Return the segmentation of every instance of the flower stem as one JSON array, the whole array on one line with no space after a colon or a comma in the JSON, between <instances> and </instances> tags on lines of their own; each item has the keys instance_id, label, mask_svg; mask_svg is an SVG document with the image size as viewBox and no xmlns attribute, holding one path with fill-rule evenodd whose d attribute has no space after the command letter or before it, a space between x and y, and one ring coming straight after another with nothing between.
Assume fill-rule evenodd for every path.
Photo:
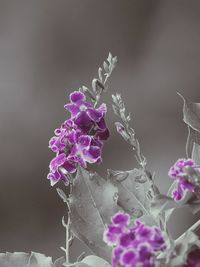
<instances>
[{"instance_id":1,"label":"flower stem","mask_svg":"<svg viewBox=\"0 0 200 267\"><path fill-rule=\"evenodd\" d=\"M64 250L63 248L61 249L63 249L65 253L66 263L69 263L69 233L70 217L68 212L68 219L67 224L65 223L64 216L62 218L62 224L65 228L66 232L66 242Z\"/></svg>"}]
</instances>

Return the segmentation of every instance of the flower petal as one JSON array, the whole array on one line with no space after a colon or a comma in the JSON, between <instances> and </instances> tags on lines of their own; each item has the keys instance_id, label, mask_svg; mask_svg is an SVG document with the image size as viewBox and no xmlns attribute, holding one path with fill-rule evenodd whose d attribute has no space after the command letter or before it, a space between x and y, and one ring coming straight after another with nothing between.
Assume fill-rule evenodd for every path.
<instances>
[{"instance_id":1,"label":"flower petal","mask_svg":"<svg viewBox=\"0 0 200 267\"><path fill-rule=\"evenodd\" d=\"M88 132L91 128L93 125L93 123L88 115L85 111L81 111L83 112L80 112L74 121L77 126L81 128L84 132Z\"/></svg>"},{"instance_id":2,"label":"flower petal","mask_svg":"<svg viewBox=\"0 0 200 267\"><path fill-rule=\"evenodd\" d=\"M81 101L85 101L86 99L85 95L81 92L79 91L74 91L74 92L70 94L70 101L73 103L77 103Z\"/></svg>"},{"instance_id":3,"label":"flower petal","mask_svg":"<svg viewBox=\"0 0 200 267\"><path fill-rule=\"evenodd\" d=\"M91 136L87 135L83 135L78 138L78 142L80 146L80 147L84 148L89 149L91 142L92 139Z\"/></svg>"},{"instance_id":4,"label":"flower petal","mask_svg":"<svg viewBox=\"0 0 200 267\"><path fill-rule=\"evenodd\" d=\"M72 116L76 116L79 112L80 111L78 106L76 104L70 103L65 105L64 104L64 108L68 110L72 115Z\"/></svg>"},{"instance_id":5,"label":"flower petal","mask_svg":"<svg viewBox=\"0 0 200 267\"><path fill-rule=\"evenodd\" d=\"M85 161L87 161L89 163L94 163L101 159L101 149L99 147L95 146L92 146L88 149L90 150L84 150L83 152Z\"/></svg>"}]
</instances>

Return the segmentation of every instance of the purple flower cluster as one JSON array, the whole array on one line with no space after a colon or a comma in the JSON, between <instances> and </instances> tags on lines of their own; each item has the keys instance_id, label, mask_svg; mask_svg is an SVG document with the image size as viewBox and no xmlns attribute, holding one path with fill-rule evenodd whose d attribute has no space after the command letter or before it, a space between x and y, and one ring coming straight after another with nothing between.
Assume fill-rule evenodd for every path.
<instances>
[{"instance_id":1,"label":"purple flower cluster","mask_svg":"<svg viewBox=\"0 0 200 267\"><path fill-rule=\"evenodd\" d=\"M187 191L195 192L196 197L200 199L199 184L199 179L195 173L199 175L200 175L200 168L195 163L192 159L179 159L170 169L168 174L172 179L176 179L177 181L177 187L172 193L173 198L177 201L182 200L184 196ZM189 174L192 169L194 172L192 179Z\"/></svg>"},{"instance_id":2,"label":"purple flower cluster","mask_svg":"<svg viewBox=\"0 0 200 267\"><path fill-rule=\"evenodd\" d=\"M200 266L200 249L196 249L194 250L193 250L189 253L186 265L182 266L185 267L196 267Z\"/></svg>"},{"instance_id":3,"label":"purple flower cluster","mask_svg":"<svg viewBox=\"0 0 200 267\"><path fill-rule=\"evenodd\" d=\"M117 213L112 219L112 223L108 225L106 230L104 234L104 241L109 245L114 247L113 251L112 260L113 267L134 267L138 266L149 267L155 266L156 260L156 255L160 252L166 249L166 245L160 229L156 227L152 227L146 226L138 220L136 220L134 226L132 227L129 226L130 218L128 214L121 213Z\"/></svg>"},{"instance_id":4,"label":"purple flower cluster","mask_svg":"<svg viewBox=\"0 0 200 267\"><path fill-rule=\"evenodd\" d=\"M109 135L109 132L104 119L107 109L105 104L101 104L99 108L95 108L92 103L86 101L85 95L82 92L76 91L70 94L70 102L63 107L71 113L71 118L65 121L61 126L55 130L55 136L52 137L49 142L49 146L56 155L54 159L50 163L50 171L47 178L50 180L52 186L62 179L67 185L69 181L68 173L72 173L76 172L78 166L85 168L87 167L87 163L98 163L102 161L101 155L103 143L103 141L108 139Z\"/></svg>"}]
</instances>

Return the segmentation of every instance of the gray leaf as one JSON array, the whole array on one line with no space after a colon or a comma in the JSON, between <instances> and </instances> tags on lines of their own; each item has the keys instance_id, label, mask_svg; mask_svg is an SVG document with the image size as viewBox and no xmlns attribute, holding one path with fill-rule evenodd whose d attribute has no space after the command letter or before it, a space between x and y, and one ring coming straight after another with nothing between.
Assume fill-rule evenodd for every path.
<instances>
[{"instance_id":1,"label":"gray leaf","mask_svg":"<svg viewBox=\"0 0 200 267\"><path fill-rule=\"evenodd\" d=\"M109 66L104 60L103 65L104 69L106 73L109 73L110 69L109 71Z\"/></svg>"},{"instance_id":2,"label":"gray leaf","mask_svg":"<svg viewBox=\"0 0 200 267\"><path fill-rule=\"evenodd\" d=\"M56 259L54 263L54 267L63 267L64 265L62 264L64 264L66 260L65 261L65 257L61 257L57 259Z\"/></svg>"},{"instance_id":3,"label":"gray leaf","mask_svg":"<svg viewBox=\"0 0 200 267\"><path fill-rule=\"evenodd\" d=\"M192 152L194 143L199 144L200 144L200 133L193 129L189 126L188 127L188 135L186 145L186 153L188 158L192 158Z\"/></svg>"},{"instance_id":4,"label":"gray leaf","mask_svg":"<svg viewBox=\"0 0 200 267\"><path fill-rule=\"evenodd\" d=\"M182 95L178 93L181 98L182 98L184 103L183 108L183 118L184 122L188 125L188 136L186 146L186 153L188 158L190 158L192 157L193 143L200 144L200 103L196 103L192 102L187 99L185 99Z\"/></svg>"},{"instance_id":5,"label":"gray leaf","mask_svg":"<svg viewBox=\"0 0 200 267\"><path fill-rule=\"evenodd\" d=\"M95 94L100 94L105 88L103 84L102 85L102 81L101 83L98 79L93 79L92 84L92 88Z\"/></svg>"},{"instance_id":6,"label":"gray leaf","mask_svg":"<svg viewBox=\"0 0 200 267\"><path fill-rule=\"evenodd\" d=\"M79 168L76 177L73 182L73 191L70 200L70 209L71 229L75 236L87 245L93 253L110 261L111 259L111 250L103 241L103 234L107 223L109 223L111 217L120 209L117 205L117 197L118 189L108 181L105 180L95 173L90 173L84 169Z\"/></svg>"},{"instance_id":7,"label":"gray leaf","mask_svg":"<svg viewBox=\"0 0 200 267\"><path fill-rule=\"evenodd\" d=\"M195 143L193 145L192 155L192 159L196 162L194 163L200 164L200 145Z\"/></svg>"},{"instance_id":8,"label":"gray leaf","mask_svg":"<svg viewBox=\"0 0 200 267\"><path fill-rule=\"evenodd\" d=\"M39 253L32 252L30 257L28 263L27 267L53 267L52 258Z\"/></svg>"},{"instance_id":9,"label":"gray leaf","mask_svg":"<svg viewBox=\"0 0 200 267\"><path fill-rule=\"evenodd\" d=\"M186 99L180 94L179 94L183 100L184 101L183 112L183 118L184 122L188 125L193 129L196 131L200 132L200 103L196 103L189 101L191 100Z\"/></svg>"},{"instance_id":10,"label":"gray leaf","mask_svg":"<svg viewBox=\"0 0 200 267\"><path fill-rule=\"evenodd\" d=\"M98 69L98 75L101 82L103 82L103 80L102 71L103 71L101 67Z\"/></svg>"},{"instance_id":11,"label":"gray leaf","mask_svg":"<svg viewBox=\"0 0 200 267\"><path fill-rule=\"evenodd\" d=\"M129 213L132 217L137 218L142 216L143 215L150 215L150 202L148 198L147 197L147 193L150 189L152 185L152 183L148 180L147 182L143 183L138 183L136 179L137 177L142 175L144 171L137 169L133 169L135 170L127 171L115 171L109 170L108 173L110 181L118 188L118 204L125 212Z\"/></svg>"},{"instance_id":12,"label":"gray leaf","mask_svg":"<svg viewBox=\"0 0 200 267\"><path fill-rule=\"evenodd\" d=\"M90 255L86 257L80 262L77 262L73 263L65 264L62 266L71 267L111 267L111 266L108 262L101 258L94 255Z\"/></svg>"},{"instance_id":13,"label":"gray leaf","mask_svg":"<svg viewBox=\"0 0 200 267\"><path fill-rule=\"evenodd\" d=\"M92 255L85 257L82 261L82 262L87 264L92 267L98 267L96 266L105 267L111 267L111 265L103 259L99 257Z\"/></svg>"},{"instance_id":14,"label":"gray leaf","mask_svg":"<svg viewBox=\"0 0 200 267\"><path fill-rule=\"evenodd\" d=\"M3 267L26 267L30 256L29 255L28 253L21 252L17 252L11 253L7 252L5 253L0 253L0 266Z\"/></svg>"},{"instance_id":15,"label":"gray leaf","mask_svg":"<svg viewBox=\"0 0 200 267\"><path fill-rule=\"evenodd\" d=\"M12 253L6 252L8 253L0 253L0 266L3 267L51 267L55 266L53 265L51 257L48 257L42 254L33 252L32 251L31 255L27 253L21 252L16 252Z\"/></svg>"}]
</instances>

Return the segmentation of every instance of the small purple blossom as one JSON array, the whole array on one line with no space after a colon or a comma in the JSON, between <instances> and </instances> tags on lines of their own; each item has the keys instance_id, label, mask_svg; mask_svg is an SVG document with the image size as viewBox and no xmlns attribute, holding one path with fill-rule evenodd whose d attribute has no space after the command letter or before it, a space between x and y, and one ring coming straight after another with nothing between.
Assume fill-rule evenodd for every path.
<instances>
[{"instance_id":1,"label":"small purple blossom","mask_svg":"<svg viewBox=\"0 0 200 267\"><path fill-rule=\"evenodd\" d=\"M63 153L58 155L50 162L50 164L49 169L50 167L50 172L47 177L50 181L52 186L56 184L59 180L63 180L67 185L69 182L69 178L67 174L66 175L66 171L72 173L76 171L76 169L73 163L67 160L67 158L65 154Z\"/></svg>"},{"instance_id":2,"label":"small purple blossom","mask_svg":"<svg viewBox=\"0 0 200 267\"><path fill-rule=\"evenodd\" d=\"M70 99L71 103L65 105L64 107L70 112L75 124L81 129L82 129L84 133L87 133L92 130L92 129L95 125L97 130L99 127L102 131L106 129L106 125L104 123L104 128L102 129L101 127L103 123L102 122L107 111L106 105L104 103L97 109L90 103L86 101L86 98L84 94L80 92L76 91L71 94L70 95Z\"/></svg>"},{"instance_id":3,"label":"small purple blossom","mask_svg":"<svg viewBox=\"0 0 200 267\"><path fill-rule=\"evenodd\" d=\"M77 141L72 148L69 156L67 158L73 162L75 162L82 167L85 168L87 167L87 163L91 163L100 162L101 160L101 147L93 145L92 142L92 137L91 137L87 135L83 135L79 137Z\"/></svg>"},{"instance_id":4,"label":"small purple blossom","mask_svg":"<svg viewBox=\"0 0 200 267\"><path fill-rule=\"evenodd\" d=\"M160 229L156 227L150 227L145 225L137 219L133 227L129 227L130 219L128 214L121 213L117 213L112 219L112 223L108 225L106 230L104 234L104 240L109 246L113 246L112 261L113 267L118 267L116 266L125 267L134 267L138 266L153 267L156 261L156 255L166 249L166 245L162 234Z\"/></svg>"},{"instance_id":5,"label":"small purple blossom","mask_svg":"<svg viewBox=\"0 0 200 267\"><path fill-rule=\"evenodd\" d=\"M56 153L56 157L50 162L50 172L48 176L52 186L62 179L67 185L69 182L69 173L74 173L77 169L78 165L86 169L88 163L100 163L102 160L101 154L102 154L103 141L107 140L109 136L109 132L104 119L107 109L105 104L101 104L99 108L95 108L92 103L87 102L84 94L78 91L74 91L70 96L70 103L65 105L65 107L71 114L71 118L65 121L61 126L54 131L55 135L49 140L49 146L52 151Z\"/></svg>"},{"instance_id":6,"label":"small purple blossom","mask_svg":"<svg viewBox=\"0 0 200 267\"><path fill-rule=\"evenodd\" d=\"M177 201L182 200L184 197L186 192L189 191L194 192L197 198L200 198L199 188L199 182L200 182L199 178L200 172L200 168L195 163L192 159L179 159L170 169L168 175L173 179L177 180L177 187L172 193L173 198ZM192 174L191 176L191 172L192 170Z\"/></svg>"}]
</instances>

